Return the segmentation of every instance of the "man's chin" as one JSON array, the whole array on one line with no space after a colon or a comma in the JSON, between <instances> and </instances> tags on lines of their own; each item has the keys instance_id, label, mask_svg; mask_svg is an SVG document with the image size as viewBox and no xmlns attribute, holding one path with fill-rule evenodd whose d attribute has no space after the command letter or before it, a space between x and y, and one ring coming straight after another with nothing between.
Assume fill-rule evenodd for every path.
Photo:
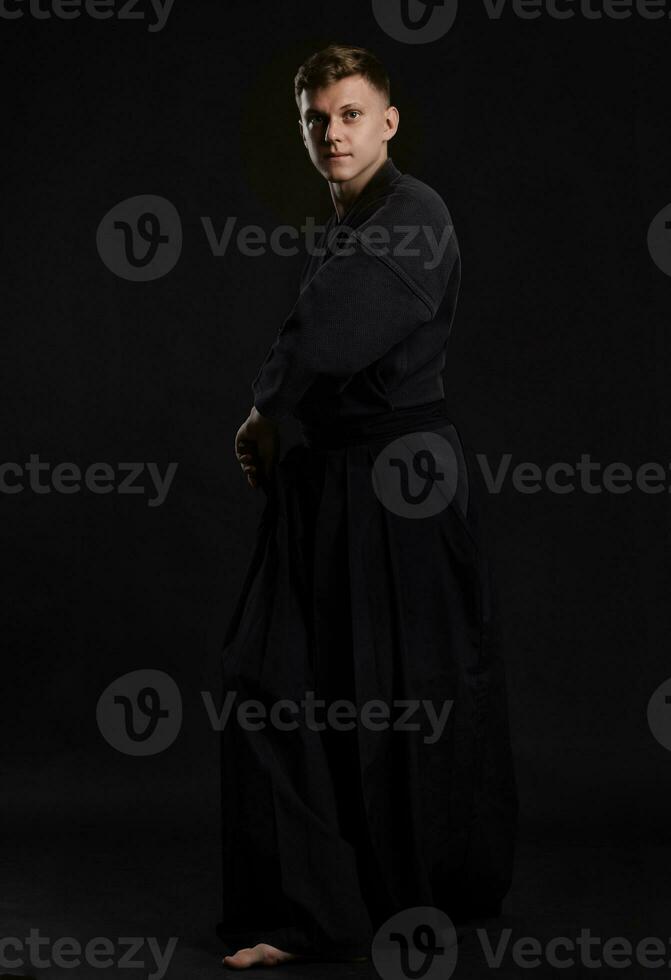
<instances>
[{"instance_id":1,"label":"man's chin","mask_svg":"<svg viewBox=\"0 0 671 980\"><path fill-rule=\"evenodd\" d=\"M358 169L353 159L349 157L344 157L339 160L335 159L331 160L327 159L320 161L319 170L324 177L331 182L335 183L350 180L357 175Z\"/></svg>"}]
</instances>

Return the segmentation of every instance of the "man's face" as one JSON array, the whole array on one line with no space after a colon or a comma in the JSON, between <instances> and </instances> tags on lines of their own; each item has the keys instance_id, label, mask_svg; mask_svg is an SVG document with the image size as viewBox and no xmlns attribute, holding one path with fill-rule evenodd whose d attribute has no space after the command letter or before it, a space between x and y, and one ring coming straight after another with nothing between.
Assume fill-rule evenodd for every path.
<instances>
[{"instance_id":1,"label":"man's face","mask_svg":"<svg viewBox=\"0 0 671 980\"><path fill-rule=\"evenodd\" d=\"M368 168L385 159L387 142L392 138L398 128L398 111L393 107L387 107L384 96L361 75L352 75L339 80L323 88L302 91L300 98L301 126L303 138L313 164L326 179L332 182L351 181Z\"/></svg>"}]
</instances>

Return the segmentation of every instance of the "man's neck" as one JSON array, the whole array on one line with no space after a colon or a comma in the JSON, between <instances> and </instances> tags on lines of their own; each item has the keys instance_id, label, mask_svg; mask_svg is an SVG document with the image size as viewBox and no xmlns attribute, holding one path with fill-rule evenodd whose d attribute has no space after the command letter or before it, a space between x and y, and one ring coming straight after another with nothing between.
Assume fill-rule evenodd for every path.
<instances>
[{"instance_id":1,"label":"man's neck","mask_svg":"<svg viewBox=\"0 0 671 980\"><path fill-rule=\"evenodd\" d=\"M329 182L331 195L339 222L349 210L371 179L388 160L388 153L383 158L375 161L353 179L348 181L334 182Z\"/></svg>"}]
</instances>

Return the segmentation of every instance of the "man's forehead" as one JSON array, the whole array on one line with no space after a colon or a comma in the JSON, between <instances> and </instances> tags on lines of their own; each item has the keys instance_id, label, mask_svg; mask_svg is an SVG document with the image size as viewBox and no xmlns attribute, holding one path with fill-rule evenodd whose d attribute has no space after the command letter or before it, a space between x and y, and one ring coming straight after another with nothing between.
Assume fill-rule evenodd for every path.
<instances>
[{"instance_id":1,"label":"man's forehead","mask_svg":"<svg viewBox=\"0 0 671 980\"><path fill-rule=\"evenodd\" d=\"M341 79L321 88L315 89L304 89L300 96L301 108L304 113L309 111L336 110L346 107L350 103L364 101L369 102L380 95L363 75L352 75Z\"/></svg>"}]
</instances>

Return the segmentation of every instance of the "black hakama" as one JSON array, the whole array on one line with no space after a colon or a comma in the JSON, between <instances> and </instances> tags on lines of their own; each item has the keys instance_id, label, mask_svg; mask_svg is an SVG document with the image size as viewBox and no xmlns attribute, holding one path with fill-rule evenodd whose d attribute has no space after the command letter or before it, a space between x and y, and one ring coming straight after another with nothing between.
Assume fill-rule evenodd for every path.
<instances>
[{"instance_id":1,"label":"black hakama","mask_svg":"<svg viewBox=\"0 0 671 980\"><path fill-rule=\"evenodd\" d=\"M267 709L265 726L246 731L231 714L222 735L223 917L217 932L232 950L264 941L286 950L336 956L368 955L375 930L393 913L413 906L434 906L456 919L495 912L511 882L517 803L508 728L500 632L481 527L482 479L440 404L382 417L339 435L357 442L337 448L295 445L275 468L246 579L223 648L223 693L236 692L236 703L255 698ZM390 511L375 492L372 476L376 456L402 432L439 434L453 447L460 466L453 499L434 515L413 519ZM273 705L288 699L298 706L310 696L330 704L343 698L359 709L367 702L382 700L390 706L388 723L364 724L361 710L353 730L315 729L328 715L280 712L281 730L269 721ZM422 707L413 712L402 701L434 704L433 723ZM438 738L436 721L445 702L452 705Z\"/></svg>"}]
</instances>

